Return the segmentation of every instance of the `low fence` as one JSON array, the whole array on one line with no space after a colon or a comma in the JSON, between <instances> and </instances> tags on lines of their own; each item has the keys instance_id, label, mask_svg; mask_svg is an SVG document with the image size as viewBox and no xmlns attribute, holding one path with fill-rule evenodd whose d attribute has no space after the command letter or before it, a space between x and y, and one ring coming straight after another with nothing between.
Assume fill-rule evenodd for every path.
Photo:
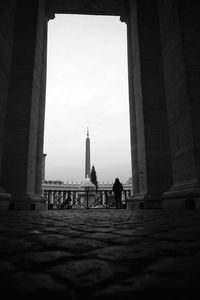
<instances>
[{"instance_id":1,"label":"low fence","mask_svg":"<svg viewBox=\"0 0 200 300\"><path fill-rule=\"evenodd\" d=\"M98 191L88 190L82 191L72 190L68 191L66 190L62 191L48 190L44 190L43 195L48 204L48 209L88 209L93 208L97 209L106 208L115 208L116 206L114 195L112 191L108 190ZM124 190L122 193L122 208L126 208L127 204L127 200L131 195L131 190Z\"/></svg>"}]
</instances>

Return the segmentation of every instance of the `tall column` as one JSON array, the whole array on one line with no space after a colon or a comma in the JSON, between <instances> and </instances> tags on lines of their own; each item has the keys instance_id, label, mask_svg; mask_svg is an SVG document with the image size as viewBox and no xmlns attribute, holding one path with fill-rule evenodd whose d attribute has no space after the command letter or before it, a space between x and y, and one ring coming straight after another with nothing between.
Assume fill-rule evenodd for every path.
<instances>
[{"instance_id":1,"label":"tall column","mask_svg":"<svg viewBox=\"0 0 200 300\"><path fill-rule=\"evenodd\" d=\"M35 194L39 196L41 195L42 187L42 183L44 178L45 166L45 158L46 154L43 154L44 131L45 110L46 90L46 78L47 56L47 18L41 18L40 17L41 21L40 28L44 28L42 33L40 34L44 37L40 37L43 42L42 59L41 77L40 82L40 91L39 108L38 125L37 140L36 161L35 186Z\"/></svg>"},{"instance_id":2,"label":"tall column","mask_svg":"<svg viewBox=\"0 0 200 300\"><path fill-rule=\"evenodd\" d=\"M127 20L128 44L129 90L130 108L131 140L132 170L133 168L133 198L128 204L128 208L132 207L140 207L140 201L145 208L162 207L162 193L168 189L171 183L171 169L170 154L167 111L163 70L162 51L160 37L160 32L157 0L148 1L144 0L129 0L129 15Z\"/></svg>"},{"instance_id":3,"label":"tall column","mask_svg":"<svg viewBox=\"0 0 200 300\"><path fill-rule=\"evenodd\" d=\"M159 0L160 24L162 41L165 81L165 87L167 100L169 119L171 147L171 154L173 169L173 183L170 189L163 194L164 201L163 202L164 207L188 207L188 202L193 206L200 207L200 117L200 61L199 57L200 49L200 45L199 41L200 35L199 17L200 13L200 6L198 1L179 1L175 0L171 1L165 1Z\"/></svg>"},{"instance_id":4,"label":"tall column","mask_svg":"<svg viewBox=\"0 0 200 300\"><path fill-rule=\"evenodd\" d=\"M1 174L2 166L2 158L4 145L5 123L6 109L7 103L8 91L10 72L10 68L12 52L13 41L14 27L15 15L16 5L15 1L1 0L0 5L0 65L0 209L8 209L10 201L11 195L5 191L2 187L2 178Z\"/></svg>"},{"instance_id":5,"label":"tall column","mask_svg":"<svg viewBox=\"0 0 200 300\"><path fill-rule=\"evenodd\" d=\"M44 50L43 43L44 36L43 34L44 30L45 8L45 0L34 0L30 2L25 0L17 1L16 13L15 30L10 77L7 108L7 114L5 124L5 137L2 170L2 185L4 189L12 194L12 199L15 209L29 209L34 206L37 209L45 209L46 205L41 196L35 196L36 155L37 149L38 123L40 108L40 103L41 87L40 89L42 71Z\"/></svg>"}]
</instances>

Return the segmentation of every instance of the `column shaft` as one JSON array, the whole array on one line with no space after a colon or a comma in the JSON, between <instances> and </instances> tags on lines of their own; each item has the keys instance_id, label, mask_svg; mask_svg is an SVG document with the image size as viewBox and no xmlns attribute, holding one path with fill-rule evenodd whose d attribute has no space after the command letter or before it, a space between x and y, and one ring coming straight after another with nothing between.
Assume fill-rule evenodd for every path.
<instances>
[{"instance_id":1,"label":"column shaft","mask_svg":"<svg viewBox=\"0 0 200 300\"><path fill-rule=\"evenodd\" d=\"M9 204L9 200L12 195L4 191L6 190L1 187L2 183L2 178L1 174L2 166L2 158L4 145L5 123L6 110L8 94L8 90L10 73L10 68L12 53L13 41L14 29L15 15L16 5L14 1L1 0L0 7L0 42L1 40L0 47L0 209L8 209Z\"/></svg>"},{"instance_id":2,"label":"column shaft","mask_svg":"<svg viewBox=\"0 0 200 300\"><path fill-rule=\"evenodd\" d=\"M199 22L200 6L198 1L160 1L159 2L161 37L162 43L166 94L168 109L170 134L171 154L173 169L173 185L164 195L164 207L185 207L187 199L196 201L196 206L200 206L200 184L199 180L200 174L200 130L199 132L200 122L199 116L200 110L200 104L199 100L200 94L200 58L199 60L200 46L199 40L200 32Z\"/></svg>"},{"instance_id":3,"label":"column shaft","mask_svg":"<svg viewBox=\"0 0 200 300\"><path fill-rule=\"evenodd\" d=\"M161 194L170 186L171 180L171 171L170 154L167 111L163 70L162 54L158 13L158 5L157 0L150 1L140 0L129 1L130 7L129 7L128 32L129 83L130 105L131 142L133 169L133 180L135 180L133 187L133 202L136 207L140 201L145 202L143 207L162 207Z\"/></svg>"},{"instance_id":4,"label":"column shaft","mask_svg":"<svg viewBox=\"0 0 200 300\"><path fill-rule=\"evenodd\" d=\"M44 28L43 33L43 43L42 64L41 76L40 85L40 89L39 110L38 123L37 144L36 163L35 192L37 195L41 195L42 183L42 182L44 178L45 158L45 154L43 154L44 131L45 110L46 90L46 78L47 56L47 19L41 18L41 24L40 26Z\"/></svg>"},{"instance_id":5,"label":"column shaft","mask_svg":"<svg viewBox=\"0 0 200 300\"><path fill-rule=\"evenodd\" d=\"M36 154L37 148L38 124L39 109L40 89L42 63L43 45L43 29L41 26L41 19L45 17L45 1L34 0L30 2L22 0L17 2L16 13L15 30L11 68L9 88L8 96L7 113L5 125L5 138L2 169L2 184L5 189L12 194L16 209L30 209L31 203L35 202L35 209L41 209L45 203L41 202L42 197L35 197Z\"/></svg>"}]
</instances>

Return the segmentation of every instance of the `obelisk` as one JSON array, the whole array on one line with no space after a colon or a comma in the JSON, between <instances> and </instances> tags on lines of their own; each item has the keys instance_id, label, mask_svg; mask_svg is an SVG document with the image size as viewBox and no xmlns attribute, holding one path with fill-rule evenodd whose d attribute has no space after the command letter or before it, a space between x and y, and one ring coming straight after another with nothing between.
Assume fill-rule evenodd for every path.
<instances>
[{"instance_id":1,"label":"obelisk","mask_svg":"<svg viewBox=\"0 0 200 300\"><path fill-rule=\"evenodd\" d=\"M88 178L86 177L90 178L90 141L89 134L89 130L87 129L86 147L85 165L85 178Z\"/></svg>"}]
</instances>

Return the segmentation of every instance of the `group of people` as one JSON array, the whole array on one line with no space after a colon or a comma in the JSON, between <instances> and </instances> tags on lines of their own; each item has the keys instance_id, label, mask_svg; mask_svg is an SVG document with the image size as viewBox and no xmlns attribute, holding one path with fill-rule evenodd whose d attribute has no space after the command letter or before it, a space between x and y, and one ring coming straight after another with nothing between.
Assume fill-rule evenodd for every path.
<instances>
[{"instance_id":1,"label":"group of people","mask_svg":"<svg viewBox=\"0 0 200 300\"><path fill-rule=\"evenodd\" d=\"M114 194L116 205L117 210L118 208L122 208L122 196L123 186L119 179L120 178L116 178L112 188L112 190Z\"/></svg>"}]
</instances>

